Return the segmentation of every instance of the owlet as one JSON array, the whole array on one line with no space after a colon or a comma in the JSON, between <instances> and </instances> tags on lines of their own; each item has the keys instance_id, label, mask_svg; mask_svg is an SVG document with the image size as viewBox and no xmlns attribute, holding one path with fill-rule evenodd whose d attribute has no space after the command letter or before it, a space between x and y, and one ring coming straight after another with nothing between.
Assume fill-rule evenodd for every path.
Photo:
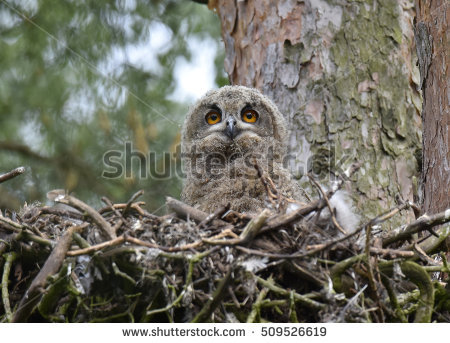
<instances>
[{"instance_id":1,"label":"owlet","mask_svg":"<svg viewBox=\"0 0 450 343\"><path fill-rule=\"evenodd\" d=\"M206 212L213 212L220 206L230 202L232 210L241 212L254 213L267 206L267 193L254 165L257 164L264 175L269 176L273 181L278 192L286 197L300 201L304 201L302 189L283 165L283 159L286 155L288 137L285 120L273 102L257 90L241 86L226 86L217 90L210 91L193 106L185 119L182 131L182 157L186 175L182 192L182 199L187 203Z\"/></svg>"}]
</instances>

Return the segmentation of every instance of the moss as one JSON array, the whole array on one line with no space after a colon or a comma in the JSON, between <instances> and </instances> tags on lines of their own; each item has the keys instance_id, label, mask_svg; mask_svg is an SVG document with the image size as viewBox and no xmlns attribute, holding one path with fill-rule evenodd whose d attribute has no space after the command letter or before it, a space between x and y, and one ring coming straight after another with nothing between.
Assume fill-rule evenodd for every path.
<instances>
[{"instance_id":1,"label":"moss","mask_svg":"<svg viewBox=\"0 0 450 343\"><path fill-rule=\"evenodd\" d=\"M327 51L318 45L320 34L306 31L301 43L293 45L288 41L284 41L284 63L301 65L299 72L299 107L293 118L299 144L304 136L313 157L323 155L321 148L330 142L335 142L334 153L339 173L345 170L351 163L359 161L364 165L364 172L358 171L354 186L363 196L357 199L356 206L360 207L366 216L377 215L391 206L395 206L395 198L399 191L399 187L396 183L395 159L402 155L409 161L406 172L410 175L417 175L417 159L412 156L414 152L420 150L420 129L417 124L421 103L420 97L411 86L409 81L412 77L406 67L400 44L409 44L401 34L399 6L396 0L357 0L349 2L342 14L341 27L336 30L333 26L328 26L333 35L329 50L331 63L331 68L323 68L322 77L309 78L311 56L322 56L321 51ZM304 112L308 101L318 99L324 103L324 109L319 123ZM327 166L321 166L319 157L315 166L319 169ZM317 174L324 174L316 169Z\"/></svg>"},{"instance_id":2,"label":"moss","mask_svg":"<svg viewBox=\"0 0 450 343\"><path fill-rule=\"evenodd\" d=\"M380 1L380 5L378 19L379 25L383 28L386 35L393 38L399 45L402 41L402 34L398 18L398 5L396 0L384 0Z\"/></svg>"},{"instance_id":3,"label":"moss","mask_svg":"<svg viewBox=\"0 0 450 343\"><path fill-rule=\"evenodd\" d=\"M399 50L399 44L404 44L399 20L398 3L394 0L383 0L375 2L371 0L352 1L343 15L341 28L335 35L330 49L332 58L336 66L336 72L329 77L329 88L334 97L330 97L326 114L328 118L329 134L338 134L345 137L341 141L352 142L352 146L360 160L368 164L363 173L359 173L356 186L359 191L367 196L370 200L364 202L364 213L369 214L378 214L382 209L379 200L387 196L392 198L383 199L383 205L393 205L398 189L395 184L395 166L392 160L401 155L411 157L411 165L407 165L412 175L417 171L416 159L412 157L413 152L420 148L420 143L415 132L420 131L413 116L417 116L420 101L409 85L409 76L405 73L403 57ZM362 92L358 92L358 85L363 81L371 83L371 87ZM338 158L345 149L337 149ZM345 131L349 126L354 129Z\"/></svg>"},{"instance_id":4,"label":"moss","mask_svg":"<svg viewBox=\"0 0 450 343\"><path fill-rule=\"evenodd\" d=\"M284 49L283 54L286 62L296 65L300 64L301 65L306 63L310 61L313 53L312 47L307 48L302 42L292 45L290 41L286 39L283 46Z\"/></svg>"}]
</instances>

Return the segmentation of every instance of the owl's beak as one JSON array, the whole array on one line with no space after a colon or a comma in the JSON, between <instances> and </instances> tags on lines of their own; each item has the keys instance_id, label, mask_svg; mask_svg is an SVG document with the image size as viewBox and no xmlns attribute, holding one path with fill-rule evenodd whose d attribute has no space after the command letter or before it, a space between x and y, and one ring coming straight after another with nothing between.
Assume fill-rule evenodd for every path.
<instances>
[{"instance_id":1,"label":"owl's beak","mask_svg":"<svg viewBox=\"0 0 450 343\"><path fill-rule=\"evenodd\" d=\"M232 117L231 117L226 120L226 125L225 132L228 137L233 140L236 136L237 134L236 124L236 120Z\"/></svg>"}]
</instances>

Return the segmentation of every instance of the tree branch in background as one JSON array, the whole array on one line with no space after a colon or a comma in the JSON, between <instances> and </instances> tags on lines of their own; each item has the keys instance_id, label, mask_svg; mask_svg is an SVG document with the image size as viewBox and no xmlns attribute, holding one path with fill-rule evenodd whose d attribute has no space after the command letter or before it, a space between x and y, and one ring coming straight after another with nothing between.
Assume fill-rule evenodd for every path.
<instances>
[{"instance_id":1,"label":"tree branch in background","mask_svg":"<svg viewBox=\"0 0 450 343\"><path fill-rule=\"evenodd\" d=\"M14 142L0 141L0 150L8 151L17 153L26 158L30 158L41 162L45 162L51 165L52 169L56 169L61 174L66 175L68 170L74 171L80 175L79 179L86 183L86 187L91 189L96 192L107 193L107 191L103 185L99 183L92 176L97 174L90 164L86 163L82 158L70 150L60 151L49 157L42 155L34 151L29 147L27 145Z\"/></svg>"},{"instance_id":2,"label":"tree branch in background","mask_svg":"<svg viewBox=\"0 0 450 343\"><path fill-rule=\"evenodd\" d=\"M37 153L32 150L26 145L13 142L9 142L3 141L4 142L0 142L0 150L5 150L19 153L27 157L42 161L51 161L50 157L43 156Z\"/></svg>"}]
</instances>

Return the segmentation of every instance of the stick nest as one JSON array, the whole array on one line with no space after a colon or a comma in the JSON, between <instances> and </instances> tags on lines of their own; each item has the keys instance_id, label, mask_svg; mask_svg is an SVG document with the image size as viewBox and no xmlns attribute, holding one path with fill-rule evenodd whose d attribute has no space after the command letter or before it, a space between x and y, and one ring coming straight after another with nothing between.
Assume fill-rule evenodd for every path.
<instances>
[{"instance_id":1,"label":"stick nest","mask_svg":"<svg viewBox=\"0 0 450 343\"><path fill-rule=\"evenodd\" d=\"M8 211L0 215L0 272L2 276L2 305L0 309L0 322L304 322L450 322L449 267L447 263L450 210L433 216L423 216L397 229L386 232L378 228L398 212L416 208L413 204L405 203L365 223L352 232L342 232L332 214L325 224L317 225L320 212L326 208L331 192L308 204L302 204L286 214L281 205L290 199L279 199L274 189L270 192L272 207L254 215L237 213L222 207L212 214L206 214L175 199L167 198L168 215L158 216L148 213L137 199L141 191L124 204L114 204L104 197L105 207L97 211L78 199L59 191L50 192L50 197L61 205L50 207L36 205L24 207L20 214Z\"/></svg>"}]
</instances>

